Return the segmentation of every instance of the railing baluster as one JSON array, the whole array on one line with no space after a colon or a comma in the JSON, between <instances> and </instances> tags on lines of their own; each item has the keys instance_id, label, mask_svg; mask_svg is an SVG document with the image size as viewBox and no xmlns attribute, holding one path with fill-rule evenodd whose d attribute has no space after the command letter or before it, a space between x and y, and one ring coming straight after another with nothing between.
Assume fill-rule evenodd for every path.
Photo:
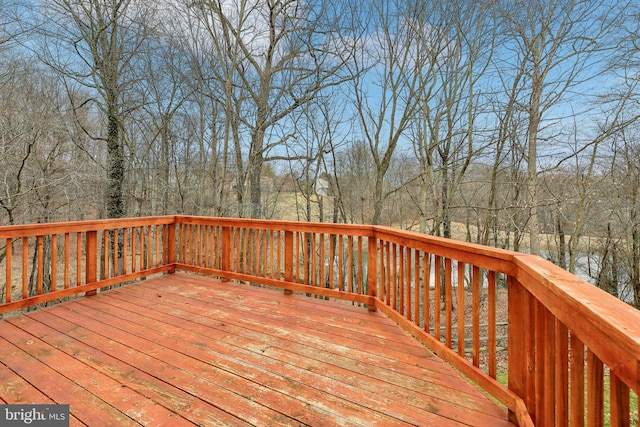
<instances>
[{"instance_id":1,"label":"railing baluster","mask_svg":"<svg viewBox=\"0 0 640 427\"><path fill-rule=\"evenodd\" d=\"M157 267L161 265L160 249L160 244L161 240L162 232L163 227L161 225L157 224L155 227L155 261L153 267Z\"/></svg>"},{"instance_id":2,"label":"railing baluster","mask_svg":"<svg viewBox=\"0 0 640 427\"><path fill-rule=\"evenodd\" d=\"M480 284L480 267L474 266L472 270L472 316L472 362L474 366L479 367L480 365L480 291L481 293ZM488 343L488 347L491 348L491 343ZM487 324L491 324L490 319Z\"/></svg>"},{"instance_id":3,"label":"railing baluster","mask_svg":"<svg viewBox=\"0 0 640 427\"><path fill-rule=\"evenodd\" d=\"M57 291L57 234L52 234L51 237L51 264L50 287L50 291Z\"/></svg>"},{"instance_id":4,"label":"railing baluster","mask_svg":"<svg viewBox=\"0 0 640 427\"><path fill-rule=\"evenodd\" d=\"M493 271L489 271L487 277L488 284L487 285L487 300L488 311L487 315L488 331L488 373L490 377L495 379L497 374L497 361L496 348L497 344L496 337L496 273Z\"/></svg>"},{"instance_id":5,"label":"railing baluster","mask_svg":"<svg viewBox=\"0 0 640 427\"><path fill-rule=\"evenodd\" d=\"M153 239L152 232L153 228L150 224L149 226L147 226L147 263L146 268L149 269L153 267Z\"/></svg>"},{"instance_id":6,"label":"railing baluster","mask_svg":"<svg viewBox=\"0 0 640 427\"><path fill-rule=\"evenodd\" d=\"M28 281L27 277L28 271L28 238L23 236L22 243L22 254L21 252L22 260L22 299L28 298Z\"/></svg>"},{"instance_id":7,"label":"railing baluster","mask_svg":"<svg viewBox=\"0 0 640 427\"><path fill-rule=\"evenodd\" d=\"M423 299L424 299L423 306L423 310L424 328L425 332L429 333L430 331L431 316L430 301L431 265L431 257L429 253L424 253L423 261L424 269L424 274Z\"/></svg>"},{"instance_id":8,"label":"railing baluster","mask_svg":"<svg viewBox=\"0 0 640 427\"><path fill-rule=\"evenodd\" d=\"M401 314L405 314L405 252L405 247L400 245L399 250L398 271L399 269L398 282L399 288L398 292L399 296L399 308L396 310Z\"/></svg>"},{"instance_id":9,"label":"railing baluster","mask_svg":"<svg viewBox=\"0 0 640 427\"><path fill-rule=\"evenodd\" d=\"M458 331L458 353L461 357L465 357L465 279L465 266L463 262L459 261L457 263L457 309ZM479 304L473 308L479 311Z\"/></svg>"},{"instance_id":10,"label":"railing baluster","mask_svg":"<svg viewBox=\"0 0 640 427\"><path fill-rule=\"evenodd\" d=\"M584 427L585 403L584 365L585 361L584 354L585 350L582 342L575 334L571 333L570 338L570 353L569 357L570 369L570 394L569 398L570 410L569 408L570 424L573 427Z\"/></svg>"},{"instance_id":11,"label":"railing baluster","mask_svg":"<svg viewBox=\"0 0 640 427\"><path fill-rule=\"evenodd\" d=\"M85 284L95 283L97 280L97 231L87 231L85 237ZM94 295L98 292L94 289L86 292L86 295Z\"/></svg>"},{"instance_id":12,"label":"railing baluster","mask_svg":"<svg viewBox=\"0 0 640 427\"><path fill-rule=\"evenodd\" d=\"M412 290L411 286L412 282L412 274L411 270L412 266L412 252L411 248L406 248L406 306L406 310L405 317L410 321L412 321Z\"/></svg>"},{"instance_id":13,"label":"railing baluster","mask_svg":"<svg viewBox=\"0 0 640 427\"><path fill-rule=\"evenodd\" d=\"M12 274L13 242L13 238L7 238L6 241L5 254L6 266L6 272L5 276L6 280L5 287L5 303L9 303L12 302L12 291L13 285Z\"/></svg>"},{"instance_id":14,"label":"railing baluster","mask_svg":"<svg viewBox=\"0 0 640 427\"><path fill-rule=\"evenodd\" d=\"M441 340L441 297L442 275L442 259L440 256L436 255L434 259L434 275L435 279L434 294L434 305L433 309L434 317L434 327L433 325L435 339L439 341Z\"/></svg>"},{"instance_id":15,"label":"railing baluster","mask_svg":"<svg viewBox=\"0 0 640 427\"><path fill-rule=\"evenodd\" d=\"M367 243L368 260L367 261L367 295L373 298L377 296L377 261L378 257L377 254L377 239L369 235ZM375 303L368 304L368 311L372 312L376 310Z\"/></svg>"},{"instance_id":16,"label":"railing baluster","mask_svg":"<svg viewBox=\"0 0 640 427\"><path fill-rule=\"evenodd\" d=\"M334 264L335 252L336 236L332 234L328 234L329 244L329 256L328 273L329 289L335 289L334 282Z\"/></svg>"},{"instance_id":17,"label":"railing baluster","mask_svg":"<svg viewBox=\"0 0 640 427\"><path fill-rule=\"evenodd\" d=\"M222 263L221 268L223 272L229 272L233 270L231 260L232 248L233 230L229 227L222 227L222 233L221 252L222 256L221 263Z\"/></svg>"},{"instance_id":18,"label":"railing baluster","mask_svg":"<svg viewBox=\"0 0 640 427\"><path fill-rule=\"evenodd\" d=\"M555 409L556 417L555 423L557 427L567 427L569 422L568 401L568 394L569 376L568 372L569 362L569 353L568 330L566 326L556 318L555 320L556 331L555 333L556 341L555 345L556 353L555 376L555 390L556 394L554 399L556 403Z\"/></svg>"},{"instance_id":19,"label":"railing baluster","mask_svg":"<svg viewBox=\"0 0 640 427\"><path fill-rule=\"evenodd\" d=\"M363 257L363 240L361 236L358 236L357 241L357 266L358 270L357 279L357 294L362 295L363 293L363 270L364 266Z\"/></svg>"},{"instance_id":20,"label":"railing baluster","mask_svg":"<svg viewBox=\"0 0 640 427\"><path fill-rule=\"evenodd\" d=\"M294 281L294 269L293 271L294 263L294 233L288 230L284 232L284 281L290 283ZM286 296L292 294L292 291L286 288L284 292Z\"/></svg>"},{"instance_id":21,"label":"railing baluster","mask_svg":"<svg viewBox=\"0 0 640 427\"><path fill-rule=\"evenodd\" d=\"M445 341L447 347L452 348L452 311L453 307L452 286L452 261L448 256L445 260L445 304L446 308L445 315Z\"/></svg>"},{"instance_id":22,"label":"railing baluster","mask_svg":"<svg viewBox=\"0 0 640 427\"><path fill-rule=\"evenodd\" d=\"M524 343L526 368L525 373L526 376L525 381L526 390L524 396L525 403L530 410L531 415L535 422L536 407L535 403L536 391L536 317L536 309L537 301L525 288L525 299L524 305L519 308L524 310L527 321L524 328L520 331L525 337L525 345Z\"/></svg>"},{"instance_id":23,"label":"railing baluster","mask_svg":"<svg viewBox=\"0 0 640 427\"><path fill-rule=\"evenodd\" d=\"M415 303L414 312L414 323L419 326L421 322L420 313L420 301L421 277L420 258L421 260L422 253L416 249L414 252L414 299Z\"/></svg>"},{"instance_id":24,"label":"railing baluster","mask_svg":"<svg viewBox=\"0 0 640 427\"><path fill-rule=\"evenodd\" d=\"M136 263L136 259L137 247L136 249L137 241L136 235L137 233L137 228L132 226L131 233L131 270L134 274L137 270ZM184 247L184 251L182 259L183 262L188 263L187 255L186 254L187 248L187 243L185 240ZM186 239L186 227L184 224L181 228L182 232L182 236Z\"/></svg>"},{"instance_id":25,"label":"railing baluster","mask_svg":"<svg viewBox=\"0 0 640 427\"><path fill-rule=\"evenodd\" d=\"M397 302L397 258L398 260L397 247L398 245L391 243L391 260L390 283L390 290L391 296L390 300L391 306L394 310L398 311Z\"/></svg>"},{"instance_id":26,"label":"railing baluster","mask_svg":"<svg viewBox=\"0 0 640 427\"><path fill-rule=\"evenodd\" d=\"M604 425L604 373L603 364L597 356L588 348L587 353L587 427L600 427Z\"/></svg>"},{"instance_id":27,"label":"railing baluster","mask_svg":"<svg viewBox=\"0 0 640 427\"><path fill-rule=\"evenodd\" d=\"M611 416L610 421L611 426L630 427L630 396L629 387L612 372L610 375L610 412Z\"/></svg>"},{"instance_id":28,"label":"railing baluster","mask_svg":"<svg viewBox=\"0 0 640 427\"><path fill-rule=\"evenodd\" d=\"M327 282L325 278L325 240L325 236L322 232L319 236L319 248L320 252L319 257L319 264L320 269L319 274L319 286L326 288L327 286Z\"/></svg>"},{"instance_id":29,"label":"railing baluster","mask_svg":"<svg viewBox=\"0 0 640 427\"><path fill-rule=\"evenodd\" d=\"M276 231L276 238L277 248L276 252L277 256L277 260L275 268L275 274L278 279L282 279L282 271L283 273L282 261L283 245L282 241L284 237L283 235L284 231Z\"/></svg>"},{"instance_id":30,"label":"railing baluster","mask_svg":"<svg viewBox=\"0 0 640 427\"><path fill-rule=\"evenodd\" d=\"M310 233L311 243L309 249L309 255L311 262L311 273L310 277L311 279L309 284L312 286L318 286L317 279L317 259L316 252L317 241L316 233Z\"/></svg>"},{"instance_id":31,"label":"railing baluster","mask_svg":"<svg viewBox=\"0 0 640 427\"><path fill-rule=\"evenodd\" d=\"M82 251L83 253L82 244L82 233L77 231L76 236L76 281L75 286L78 286L82 284Z\"/></svg>"},{"instance_id":32,"label":"railing baluster","mask_svg":"<svg viewBox=\"0 0 640 427\"><path fill-rule=\"evenodd\" d=\"M43 287L44 265L44 249L43 236L37 236L37 260L36 295L43 295Z\"/></svg>"},{"instance_id":33,"label":"railing baluster","mask_svg":"<svg viewBox=\"0 0 640 427\"><path fill-rule=\"evenodd\" d=\"M348 264L347 275L347 292L354 292L353 283L353 238L350 234L347 239L348 244L347 245L347 260Z\"/></svg>"},{"instance_id":34,"label":"railing baluster","mask_svg":"<svg viewBox=\"0 0 640 427\"><path fill-rule=\"evenodd\" d=\"M64 288L67 289L70 287L70 234L65 232L64 239L64 275L63 279L64 283Z\"/></svg>"},{"instance_id":35,"label":"railing baluster","mask_svg":"<svg viewBox=\"0 0 640 427\"><path fill-rule=\"evenodd\" d=\"M338 243L338 282L339 288L342 292L344 289L344 280L343 269L344 261L343 263L344 258L343 254L344 254L344 235L337 235Z\"/></svg>"},{"instance_id":36,"label":"railing baluster","mask_svg":"<svg viewBox=\"0 0 640 427\"><path fill-rule=\"evenodd\" d=\"M106 278L110 277L109 272L109 230L105 229L102 234L103 234L102 241L102 250L103 254L102 261L102 279L106 279Z\"/></svg>"}]
</instances>

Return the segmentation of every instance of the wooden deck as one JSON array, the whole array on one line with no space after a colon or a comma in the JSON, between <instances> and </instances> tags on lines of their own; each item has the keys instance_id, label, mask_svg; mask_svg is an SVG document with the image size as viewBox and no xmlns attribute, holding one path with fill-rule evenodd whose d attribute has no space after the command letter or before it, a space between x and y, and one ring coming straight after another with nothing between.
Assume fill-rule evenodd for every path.
<instances>
[{"instance_id":1,"label":"wooden deck","mask_svg":"<svg viewBox=\"0 0 640 427\"><path fill-rule=\"evenodd\" d=\"M429 426L478 425L497 426L510 425L505 411L380 313L371 313L360 307L297 295L285 296L282 291L235 284L184 273L162 276L63 304L0 320L0 403L70 403L73 425L103 426L258 425L350 425L373 426L410 425Z\"/></svg>"}]
</instances>

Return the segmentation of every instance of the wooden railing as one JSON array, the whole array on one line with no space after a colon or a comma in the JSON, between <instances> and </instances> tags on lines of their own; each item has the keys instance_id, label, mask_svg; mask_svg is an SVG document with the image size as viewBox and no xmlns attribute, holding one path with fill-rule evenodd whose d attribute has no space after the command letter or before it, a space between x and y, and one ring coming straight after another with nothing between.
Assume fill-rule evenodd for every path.
<instances>
[{"instance_id":1,"label":"wooden railing","mask_svg":"<svg viewBox=\"0 0 640 427\"><path fill-rule=\"evenodd\" d=\"M0 265L5 278L0 283L0 314L67 297L177 269L218 276L227 279L283 288L286 293L301 292L319 297L335 298L381 311L506 406L517 425L564 426L630 425L638 421L637 395L640 390L640 312L539 257L377 226L368 226L175 216L6 227L0 227L0 241L6 244L6 256Z\"/></svg>"}]
</instances>

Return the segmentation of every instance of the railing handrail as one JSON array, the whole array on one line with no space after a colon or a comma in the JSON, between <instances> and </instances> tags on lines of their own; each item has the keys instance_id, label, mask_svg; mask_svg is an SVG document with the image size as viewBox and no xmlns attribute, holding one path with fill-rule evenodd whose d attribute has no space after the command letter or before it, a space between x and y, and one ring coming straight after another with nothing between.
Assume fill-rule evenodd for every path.
<instances>
[{"instance_id":1,"label":"railing handrail","mask_svg":"<svg viewBox=\"0 0 640 427\"><path fill-rule=\"evenodd\" d=\"M640 390L640 311L550 262L540 257L526 254L516 254L513 261L516 267L515 277L523 285L556 317L575 333L584 343L630 387L635 390Z\"/></svg>"},{"instance_id":2,"label":"railing handrail","mask_svg":"<svg viewBox=\"0 0 640 427\"><path fill-rule=\"evenodd\" d=\"M640 392L640 311L537 256L382 226L207 217L177 215L11 226L0 227L0 240L22 239L24 253L28 238L38 237L37 246L42 246L42 236L78 233L76 251L80 254L81 234L85 234L83 250L86 254L86 284L56 292L62 296L85 292L151 274L180 268L322 295L343 298L381 308L401 325L428 345L438 347L437 353L493 391L495 396L508 405L518 422L528 425L527 405L539 405L533 400L531 381L539 382L527 371L533 362L540 366L544 355L530 348L510 351L510 357L527 357L526 361L509 361L509 391L464 359L464 348L460 355L440 343L441 338L420 330L419 314L411 318L411 285L399 284L403 298L406 290L409 302L404 314L389 306L389 295L376 295L377 288L390 293L383 282L391 274L399 274L401 283L405 268L409 276L415 262L414 279L420 278L418 265L426 254L435 256L439 269L444 269L446 259L449 276L453 275L451 259L463 266L457 275L464 274L464 265L473 266L472 280L477 282L479 269L506 275L510 289L524 289L509 297L509 349L516 343L528 347L540 342L543 350L547 344L555 351L553 340L567 330L603 363L609 367L612 374L636 393ZM324 239L324 235L345 237L356 249L350 248L349 257L362 257L357 268L358 289L328 289L323 286L313 289L307 282L307 276L316 275L318 269L334 268L325 266L327 257L337 255L337 248L326 247L312 239ZM136 257L136 244L140 259L130 259L131 271L104 255L104 269L112 268L117 274L97 280L99 243L98 236L100 232L105 250L118 250L108 236L126 239L129 231L131 257ZM253 263L268 251L277 252L278 264L247 271L247 258L253 257ZM313 240L319 251L336 251L319 262L306 253ZM38 295L20 303L12 302L10 306L20 308L50 300L47 295ZM254 237L242 230L255 230L265 236L261 248L247 249ZM210 265L200 265L196 258L211 257L207 250L219 258ZM391 257L398 255L400 261L397 266L382 266ZM199 240L212 239L215 234L215 249ZM294 233L296 237L296 275L294 279ZM185 228L187 234L179 235L176 227ZM552 404L554 396L545 398L545 405ZM304 283L300 282L300 268L304 268ZM403 253L408 248L408 261L402 261ZM556 318L567 329L557 329ZM436 274L436 286L445 285ZM549 411L548 407L541 405L537 411ZM545 325L536 325L539 315ZM30 252L41 256L37 247ZM147 266L146 258L155 261ZM539 313L536 304L545 309ZM446 285L452 287L450 277ZM603 410L595 405L595 412ZM128 251L125 242L122 250ZM364 252L375 248L365 256ZM304 265L300 267L300 256Z\"/></svg>"},{"instance_id":3,"label":"railing handrail","mask_svg":"<svg viewBox=\"0 0 640 427\"><path fill-rule=\"evenodd\" d=\"M46 235L93 231L101 231L115 228L154 225L166 225L175 224L176 220L176 216L149 216L147 217L121 218L117 219L87 220L64 222L42 223L2 226L0 226L0 239L30 237Z\"/></svg>"}]
</instances>

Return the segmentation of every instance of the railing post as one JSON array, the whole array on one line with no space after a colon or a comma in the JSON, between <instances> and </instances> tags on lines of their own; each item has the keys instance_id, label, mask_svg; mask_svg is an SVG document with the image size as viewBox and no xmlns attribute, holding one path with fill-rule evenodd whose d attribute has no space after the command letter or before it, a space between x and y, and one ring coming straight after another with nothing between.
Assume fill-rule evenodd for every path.
<instances>
[{"instance_id":1,"label":"railing post","mask_svg":"<svg viewBox=\"0 0 640 427\"><path fill-rule=\"evenodd\" d=\"M377 297L377 242L375 236L369 236L368 239L367 249L368 255L367 268L368 290L368 296L372 297L372 303L368 305L368 312L376 312L376 307L373 302L373 298Z\"/></svg>"},{"instance_id":2,"label":"railing post","mask_svg":"<svg viewBox=\"0 0 640 427\"><path fill-rule=\"evenodd\" d=\"M168 224L167 235L167 264L173 267L167 272L170 274L174 274L176 270L175 268L176 258L176 244L177 246L176 237L176 223L175 222Z\"/></svg>"},{"instance_id":3,"label":"railing post","mask_svg":"<svg viewBox=\"0 0 640 427\"><path fill-rule=\"evenodd\" d=\"M527 368L525 346L526 338L525 334L527 321L525 307L527 302L523 287L512 276L508 276L508 355L508 388L526 402L525 394L526 388ZM517 423L516 414L509 410L509 417L512 422Z\"/></svg>"},{"instance_id":4,"label":"railing post","mask_svg":"<svg viewBox=\"0 0 640 427\"><path fill-rule=\"evenodd\" d=\"M284 234L284 282L293 282L293 231L285 231ZM284 292L285 295L291 295L293 292L289 289L285 289Z\"/></svg>"},{"instance_id":5,"label":"railing post","mask_svg":"<svg viewBox=\"0 0 640 427\"><path fill-rule=\"evenodd\" d=\"M85 252L85 284L95 283L97 280L97 231L86 231ZM97 290L92 290L85 293L88 296L92 296L97 294Z\"/></svg>"},{"instance_id":6,"label":"railing post","mask_svg":"<svg viewBox=\"0 0 640 427\"><path fill-rule=\"evenodd\" d=\"M222 270L225 272L229 272L231 268L231 256L232 252L231 235L231 228L223 226L222 229L222 249L221 247L222 254L222 258L221 262L222 266ZM226 282L231 279L224 277L220 281Z\"/></svg>"}]
</instances>

